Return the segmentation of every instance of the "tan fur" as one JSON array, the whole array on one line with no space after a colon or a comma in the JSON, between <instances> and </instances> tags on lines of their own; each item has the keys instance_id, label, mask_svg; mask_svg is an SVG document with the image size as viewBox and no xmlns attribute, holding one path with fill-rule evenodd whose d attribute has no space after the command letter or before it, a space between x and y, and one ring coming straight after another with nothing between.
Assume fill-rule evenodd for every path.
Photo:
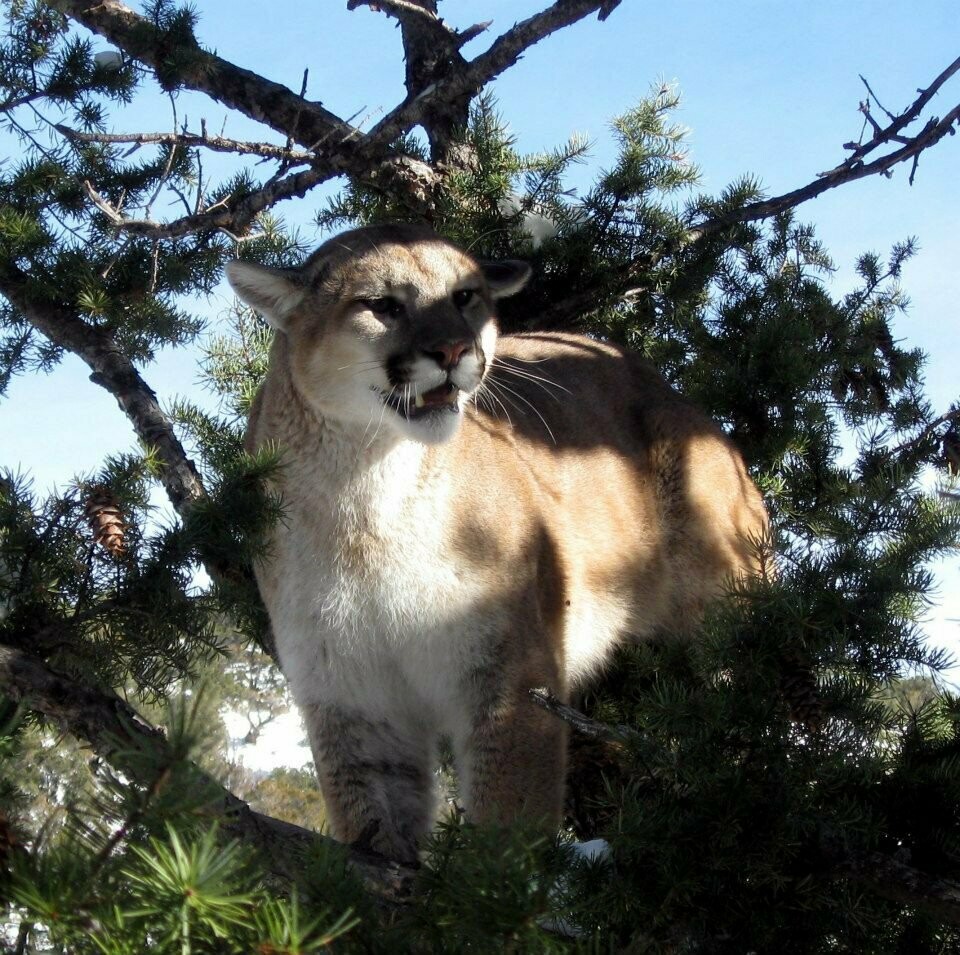
<instances>
[{"instance_id":1,"label":"tan fur","mask_svg":"<svg viewBox=\"0 0 960 955\"><path fill-rule=\"evenodd\" d=\"M431 777L439 734L451 737L468 813L478 820L506 820L519 814L557 820L562 806L566 738L563 724L528 701L527 689L546 685L560 696L601 667L619 641L694 631L705 606L733 576L755 572L755 542L767 528L764 507L738 453L717 427L675 393L646 361L586 337L548 332L495 338L492 290L476 260L423 229L385 227L348 233L322 247L297 274L258 273L247 266L230 273L236 289L279 326L268 375L249 420L248 447L279 442L286 460L278 481L287 512L257 577L273 623L281 661L306 716L334 834L347 841L363 839L389 856L410 859L431 820ZM391 386L384 367L401 352L412 361L411 374L434 376L406 391L427 393L444 373L432 360L455 340L467 347L460 366L448 372L460 387L461 414L441 410L413 422L378 397ZM361 301L396 295L406 307L401 321L370 313ZM469 307L451 305L453 291L476 289ZM500 295L524 280L516 264Z\"/></svg>"}]
</instances>

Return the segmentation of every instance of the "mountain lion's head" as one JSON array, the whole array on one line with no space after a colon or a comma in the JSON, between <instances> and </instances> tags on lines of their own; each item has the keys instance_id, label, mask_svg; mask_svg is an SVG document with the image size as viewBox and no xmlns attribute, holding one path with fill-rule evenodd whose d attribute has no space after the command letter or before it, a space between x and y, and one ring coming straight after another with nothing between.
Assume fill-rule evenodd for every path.
<instances>
[{"instance_id":1,"label":"mountain lion's head","mask_svg":"<svg viewBox=\"0 0 960 955\"><path fill-rule=\"evenodd\" d=\"M480 385L493 358L497 335L494 300L518 292L530 276L529 266L519 261L481 262L423 226L393 225L362 228L325 242L299 269L275 269L236 260L227 266L228 280L239 297L259 312L289 343L291 375L298 390L324 420L361 431L387 425L402 435L427 443L444 442L456 434L464 407Z\"/></svg>"}]
</instances>

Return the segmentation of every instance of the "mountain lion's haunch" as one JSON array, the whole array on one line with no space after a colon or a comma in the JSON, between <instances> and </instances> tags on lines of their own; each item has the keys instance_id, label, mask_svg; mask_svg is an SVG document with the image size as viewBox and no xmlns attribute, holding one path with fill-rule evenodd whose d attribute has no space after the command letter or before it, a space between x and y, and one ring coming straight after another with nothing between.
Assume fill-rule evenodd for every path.
<instances>
[{"instance_id":1,"label":"mountain lion's haunch","mask_svg":"<svg viewBox=\"0 0 960 955\"><path fill-rule=\"evenodd\" d=\"M277 480L285 514L256 573L273 628L278 655L306 721L333 835L346 842L362 838L386 856L409 861L434 818L434 775L438 737L450 737L468 817L481 822L515 817L558 819L564 802L565 725L527 699L528 688L547 686L563 699L576 682L596 672L620 641L693 629L705 605L731 577L755 572L754 544L767 525L763 506L738 454L718 428L676 394L646 361L596 340L568 334L540 333L498 337L494 302L521 289L530 272L523 262L481 262L424 228L396 225L355 230L328 241L297 270L275 270L236 261L227 270L234 290L276 329L268 374L249 418L248 449L278 444L284 461Z\"/></svg>"}]
</instances>

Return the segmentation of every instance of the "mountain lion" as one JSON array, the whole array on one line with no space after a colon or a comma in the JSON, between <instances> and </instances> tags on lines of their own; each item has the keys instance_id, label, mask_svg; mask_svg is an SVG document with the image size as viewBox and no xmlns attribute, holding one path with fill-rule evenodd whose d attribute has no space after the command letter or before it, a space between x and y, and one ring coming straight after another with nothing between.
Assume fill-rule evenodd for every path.
<instances>
[{"instance_id":1,"label":"mountain lion","mask_svg":"<svg viewBox=\"0 0 960 955\"><path fill-rule=\"evenodd\" d=\"M333 835L344 842L361 840L389 858L412 861L420 838L432 826L438 737L450 737L467 816L478 821L524 817L558 820L563 806L566 727L529 701L528 688L546 686L565 699L574 685L598 670L621 641L691 629L729 578L755 572L754 542L766 529L765 509L739 455L718 428L676 394L647 362L600 341L573 334L531 333L498 337L494 301L522 289L531 271L522 261L481 262L424 227L391 225L358 229L329 240L298 269L279 270L237 261L227 269L234 290L276 329L267 376L251 411L246 446L278 445L284 462L276 480L285 513L255 574L272 623L279 658L306 721Z\"/></svg>"}]
</instances>

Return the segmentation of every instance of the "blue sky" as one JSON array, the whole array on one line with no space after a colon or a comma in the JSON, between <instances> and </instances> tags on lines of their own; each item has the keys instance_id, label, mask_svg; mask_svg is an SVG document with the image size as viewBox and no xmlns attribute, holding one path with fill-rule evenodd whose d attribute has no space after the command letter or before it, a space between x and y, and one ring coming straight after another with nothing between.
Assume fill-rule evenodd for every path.
<instances>
[{"instance_id":1,"label":"blue sky","mask_svg":"<svg viewBox=\"0 0 960 955\"><path fill-rule=\"evenodd\" d=\"M955 0L809 2L803 5L783 0L679 0L671 5L624 0L604 24L592 17L541 42L493 86L522 150L546 149L581 131L594 142L593 157L580 174L582 187L614 154L606 122L662 80L678 82L685 100L676 120L689 127L692 159L703 169L703 190L715 193L744 172L758 175L771 195L795 188L844 159L843 142L857 139L863 121L856 108L866 92L857 74L863 73L887 109L898 113L960 52L960 7ZM907 168L839 188L800 208L800 218L812 222L837 264L836 292L850 287L853 262L860 251L886 252L894 242L916 235L922 252L905 268L904 283L914 305L896 328L898 337L927 351L929 396L941 411L960 395L960 338L956 333L959 287L960 137L950 137L922 157L914 187L907 186ZM195 0L201 40L226 58L299 91L304 68L311 70L307 95L344 117L359 113L373 123L403 96L399 32L388 18L365 9L347 12L345 0L317 4L294 0ZM98 466L104 453L133 446L132 432L110 395L86 381L86 369L71 358L49 376L17 379L0 405L3 463L32 473L40 490ZM482 51L493 36L547 5L548 0L445 0L440 12L457 27L492 18L492 29L464 49L468 56ZM163 400L197 391L196 367L190 353L164 355L144 373ZM960 612L956 563L941 567L941 605L929 627L936 641L957 646ZM169 130L170 106L160 97L127 110L116 122L115 131ZM220 130L226 110L202 97L182 96L177 109L196 128L202 115L211 130ZM960 77L955 77L933 103L942 114L960 99ZM227 300L225 294L197 305L214 329ZM283 210L292 220L307 221L318 202L311 198ZM253 135L252 125L231 116L226 135Z\"/></svg>"}]
</instances>

